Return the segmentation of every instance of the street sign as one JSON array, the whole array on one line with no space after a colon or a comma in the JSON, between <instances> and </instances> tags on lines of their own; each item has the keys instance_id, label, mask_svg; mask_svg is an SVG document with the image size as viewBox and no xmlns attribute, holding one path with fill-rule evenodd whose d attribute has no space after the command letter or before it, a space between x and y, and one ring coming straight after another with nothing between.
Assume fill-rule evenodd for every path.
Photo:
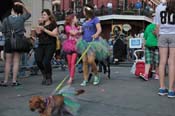
<instances>
[{"instance_id":1,"label":"street sign","mask_svg":"<svg viewBox=\"0 0 175 116\"><path fill-rule=\"evenodd\" d=\"M142 38L132 38L130 39L129 40L129 48L142 48Z\"/></svg>"}]
</instances>

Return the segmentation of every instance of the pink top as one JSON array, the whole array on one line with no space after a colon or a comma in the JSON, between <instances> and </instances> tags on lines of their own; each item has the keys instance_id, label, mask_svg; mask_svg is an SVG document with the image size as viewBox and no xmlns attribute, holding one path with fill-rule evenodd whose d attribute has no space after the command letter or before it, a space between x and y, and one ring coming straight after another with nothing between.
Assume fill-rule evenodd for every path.
<instances>
[{"instance_id":1,"label":"pink top","mask_svg":"<svg viewBox=\"0 0 175 116\"><path fill-rule=\"evenodd\" d=\"M65 29L67 37L67 39L69 39L74 40L75 38L75 40L78 39L79 34L75 35L71 35L70 32L71 31L78 31L78 28L74 26L66 25Z\"/></svg>"}]
</instances>

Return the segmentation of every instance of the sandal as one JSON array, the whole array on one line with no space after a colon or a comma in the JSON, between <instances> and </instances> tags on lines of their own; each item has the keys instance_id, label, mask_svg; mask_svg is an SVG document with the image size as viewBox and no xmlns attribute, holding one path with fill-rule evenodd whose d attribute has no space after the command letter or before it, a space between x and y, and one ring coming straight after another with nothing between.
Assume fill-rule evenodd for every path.
<instances>
[{"instance_id":1,"label":"sandal","mask_svg":"<svg viewBox=\"0 0 175 116\"><path fill-rule=\"evenodd\" d=\"M14 82L13 81L12 86L17 86L22 85L18 82Z\"/></svg>"},{"instance_id":2,"label":"sandal","mask_svg":"<svg viewBox=\"0 0 175 116\"><path fill-rule=\"evenodd\" d=\"M7 82L1 81L0 86L7 87L8 86Z\"/></svg>"}]
</instances>

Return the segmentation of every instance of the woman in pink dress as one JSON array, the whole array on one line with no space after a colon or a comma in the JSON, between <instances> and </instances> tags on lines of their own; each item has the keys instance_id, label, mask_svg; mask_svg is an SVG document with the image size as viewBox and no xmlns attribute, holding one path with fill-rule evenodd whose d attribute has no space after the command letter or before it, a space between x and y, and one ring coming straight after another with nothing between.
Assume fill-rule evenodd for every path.
<instances>
[{"instance_id":1,"label":"woman in pink dress","mask_svg":"<svg viewBox=\"0 0 175 116\"><path fill-rule=\"evenodd\" d=\"M65 23L65 30L67 37L67 41L66 39L63 43L63 48L64 52L68 55L66 55L68 63L69 75L70 77L67 83L69 84L73 84L72 83L74 79L75 71L75 66L77 55L76 48L76 44L78 37L79 39L80 32L77 25L77 20L78 22L76 15L72 14L70 16L69 14L66 18Z\"/></svg>"}]
</instances>

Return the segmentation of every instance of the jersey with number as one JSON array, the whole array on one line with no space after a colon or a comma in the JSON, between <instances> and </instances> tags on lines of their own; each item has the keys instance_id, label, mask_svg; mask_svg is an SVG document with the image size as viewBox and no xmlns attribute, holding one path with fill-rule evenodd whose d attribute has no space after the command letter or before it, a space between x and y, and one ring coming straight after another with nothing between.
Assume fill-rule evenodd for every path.
<instances>
[{"instance_id":1,"label":"jersey with number","mask_svg":"<svg viewBox=\"0 0 175 116\"><path fill-rule=\"evenodd\" d=\"M156 24L159 24L160 25L159 34L175 34L175 13L171 13L171 14L166 11L166 5L161 4L163 5L159 6L157 10L156 11Z\"/></svg>"},{"instance_id":2,"label":"jersey with number","mask_svg":"<svg viewBox=\"0 0 175 116\"><path fill-rule=\"evenodd\" d=\"M154 22L152 23L159 24L160 20L160 16L159 15L161 10L166 8L166 4L162 3L161 3L156 7L155 11L156 15L155 13Z\"/></svg>"}]
</instances>

